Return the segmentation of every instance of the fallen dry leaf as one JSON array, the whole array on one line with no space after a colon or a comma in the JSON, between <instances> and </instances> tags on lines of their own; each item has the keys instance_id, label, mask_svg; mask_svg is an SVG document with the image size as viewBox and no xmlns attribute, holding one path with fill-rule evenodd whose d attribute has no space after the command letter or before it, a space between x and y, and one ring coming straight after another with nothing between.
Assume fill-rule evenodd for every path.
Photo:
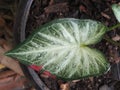
<instances>
[{"instance_id":1,"label":"fallen dry leaf","mask_svg":"<svg viewBox=\"0 0 120 90\"><path fill-rule=\"evenodd\" d=\"M8 77L9 77L16 74L14 71L10 70L7 70L0 73L0 79L2 79Z\"/></svg>"},{"instance_id":2,"label":"fallen dry leaf","mask_svg":"<svg viewBox=\"0 0 120 90\"><path fill-rule=\"evenodd\" d=\"M24 85L30 84L29 83L26 78L24 78L17 74L12 71L7 71L9 72L5 71L4 73L4 71L0 73L0 78L1 76L0 81L0 90L28 90L26 89L24 88L28 87ZM15 89L18 88L20 89ZM27 89L29 90L31 89ZM4 75L3 76L3 74L4 74ZM5 78L5 76L6 76L6 77Z\"/></svg>"},{"instance_id":3,"label":"fallen dry leaf","mask_svg":"<svg viewBox=\"0 0 120 90\"><path fill-rule=\"evenodd\" d=\"M24 76L24 75L18 62L15 60L11 58L4 55L4 53L12 48L12 46L11 46L7 43L8 42L2 39L0 41L0 47L1 45L0 50L0 63L11 69L17 73Z\"/></svg>"},{"instance_id":4,"label":"fallen dry leaf","mask_svg":"<svg viewBox=\"0 0 120 90\"><path fill-rule=\"evenodd\" d=\"M20 66L18 62L13 59L3 55L0 55L0 63L4 65L17 73L23 76L24 76L23 71L22 71ZM0 49L0 51L1 51L1 50ZM11 65L11 63L12 63L12 64Z\"/></svg>"}]
</instances>

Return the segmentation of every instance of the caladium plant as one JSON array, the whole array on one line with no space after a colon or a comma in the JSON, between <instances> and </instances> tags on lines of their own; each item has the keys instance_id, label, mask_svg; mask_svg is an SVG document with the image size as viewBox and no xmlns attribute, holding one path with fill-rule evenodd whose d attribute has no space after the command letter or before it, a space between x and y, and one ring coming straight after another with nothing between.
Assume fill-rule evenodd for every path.
<instances>
[{"instance_id":1,"label":"caladium plant","mask_svg":"<svg viewBox=\"0 0 120 90\"><path fill-rule=\"evenodd\" d=\"M24 63L24 62L29 65L34 64L39 66L42 65L44 70L50 71L50 72L58 77L66 79L78 79L84 77L91 76L103 73L104 72L109 68L109 64L106 60L105 56L99 51L90 47L90 45L95 44L100 41L107 30L107 27L105 26L101 23L96 21L90 20L83 20L68 18L63 18L65 19L61 19L55 20L41 27L32 35L19 46L15 49L11 50L11 51L6 53L6 55L14 57Z\"/></svg>"},{"instance_id":2,"label":"caladium plant","mask_svg":"<svg viewBox=\"0 0 120 90\"><path fill-rule=\"evenodd\" d=\"M16 58L21 62L27 65L34 65L41 66L42 64L42 69L50 72L54 75L55 75L59 78L65 79L69 79L73 80L74 79L78 79L86 77L100 75L106 72L110 66L103 53L96 49L91 47L91 45L93 45L99 42L100 42L104 35L104 34L110 29L100 22L92 20L87 19L79 20L81 19L66 18L62 18L64 19L60 19L54 20L44 25L39 28L23 42L18 46L14 49L6 53L7 56L10 56ZM115 10L117 9L112 9Z\"/></svg>"}]
</instances>

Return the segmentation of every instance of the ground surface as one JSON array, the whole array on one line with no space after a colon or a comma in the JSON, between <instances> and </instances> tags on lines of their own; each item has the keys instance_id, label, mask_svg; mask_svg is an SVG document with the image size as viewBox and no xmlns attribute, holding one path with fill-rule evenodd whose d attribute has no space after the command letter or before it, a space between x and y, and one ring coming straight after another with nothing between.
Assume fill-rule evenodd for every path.
<instances>
[{"instance_id":1,"label":"ground surface","mask_svg":"<svg viewBox=\"0 0 120 90\"><path fill-rule=\"evenodd\" d=\"M27 23L26 37L30 34L31 34L34 29L54 19L61 18L72 17L70 18L89 19L97 20L103 22L106 26L111 26L117 23L117 22L113 14L111 9L111 5L114 3L120 3L120 1L118 0L34 0L34 2L31 8L31 9ZM103 39L100 43L95 46L93 47L95 47L102 51L106 56L108 60L111 64L112 68L109 72L104 75L97 77L91 77L87 79L81 79L83 80L65 82L65 81L53 79L48 77L42 77L42 79L47 86L52 90L62 90L120 90L120 82L117 80L120 80L120 75L118 68L120 68L120 63L119 65L120 57L120 47L114 45ZM13 42L13 26L15 14L15 9L16 11L17 7L13 0L11 0L11 5L9 1L10 0L2 0L5 2L0 2L0 44L2 48L6 48L6 44L10 47L12 47ZM2 69L1 71L0 69L0 82L3 89L8 88L5 90L20 90L21 87L25 86L26 80L19 75L10 70L6 69ZM112 31L106 34L105 36L108 37L117 42L120 42L120 28ZM4 83L5 80L10 83ZM3 88L3 82L5 86ZM9 85L10 86L12 87L11 89L10 89ZM16 88L14 89L12 89L12 88ZM21 80L23 81L18 81ZM15 83L17 84L12 84Z\"/></svg>"}]
</instances>

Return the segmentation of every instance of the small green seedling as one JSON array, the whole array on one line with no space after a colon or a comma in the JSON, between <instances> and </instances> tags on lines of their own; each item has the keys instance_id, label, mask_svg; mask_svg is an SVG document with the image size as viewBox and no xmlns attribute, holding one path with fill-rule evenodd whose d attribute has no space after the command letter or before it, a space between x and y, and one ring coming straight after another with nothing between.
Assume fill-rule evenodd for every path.
<instances>
[{"instance_id":1,"label":"small green seedling","mask_svg":"<svg viewBox=\"0 0 120 90\"><path fill-rule=\"evenodd\" d=\"M103 53L98 50L94 48L91 48L91 45L93 45L99 42L100 42L104 35L106 33L112 29L116 28L120 26L120 23L113 27L109 28L103 24L101 22L87 19L81 19L83 20L70 18L65 18L63 19L58 19L44 25L39 28L23 42L18 46L14 49L6 53L7 56L10 56L16 58L21 62L27 65L29 65L34 64L39 66L41 65L43 66L43 70L46 70L50 72L60 78L68 80L73 80L82 78L92 76L100 75L106 72L110 67L110 65L106 59L106 58ZM120 6L116 4L112 6L115 15L119 22L120 22Z\"/></svg>"}]
</instances>

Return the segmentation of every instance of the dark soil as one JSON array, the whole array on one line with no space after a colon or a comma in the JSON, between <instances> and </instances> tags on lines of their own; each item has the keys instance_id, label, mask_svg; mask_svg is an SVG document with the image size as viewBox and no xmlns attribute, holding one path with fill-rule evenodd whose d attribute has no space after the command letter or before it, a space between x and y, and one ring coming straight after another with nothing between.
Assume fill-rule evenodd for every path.
<instances>
[{"instance_id":1,"label":"dark soil","mask_svg":"<svg viewBox=\"0 0 120 90\"><path fill-rule=\"evenodd\" d=\"M32 5L31 9L27 23L26 32L26 37L30 34L31 34L33 30L34 30L38 27L52 20L59 18L73 18L86 19L90 19L97 20L102 22L107 26L111 26L116 24L117 22L117 20L115 18L111 9L111 5L114 3L119 3L119 0L34 0L34 2ZM111 88L110 90L116 90L120 90L120 83L117 81L120 80L120 75L118 68L119 67L120 69L120 65L118 63L120 60L120 49L119 47L112 44L103 39L100 43L98 43L95 47L102 51L106 56L108 60L111 64L111 70L107 73L98 77L93 77L86 79L80 80L77 82L66 82L62 81L62 83L69 83L70 87L71 90L108 90L110 89L105 89L106 88L104 87ZM50 79L52 78L47 79L43 78L43 80L51 90L60 90L60 84L58 80ZM113 38L117 36L115 35L120 35L120 31L119 29L115 29L115 30L109 32L104 36L111 38ZM105 88L103 89L101 88Z\"/></svg>"}]
</instances>

